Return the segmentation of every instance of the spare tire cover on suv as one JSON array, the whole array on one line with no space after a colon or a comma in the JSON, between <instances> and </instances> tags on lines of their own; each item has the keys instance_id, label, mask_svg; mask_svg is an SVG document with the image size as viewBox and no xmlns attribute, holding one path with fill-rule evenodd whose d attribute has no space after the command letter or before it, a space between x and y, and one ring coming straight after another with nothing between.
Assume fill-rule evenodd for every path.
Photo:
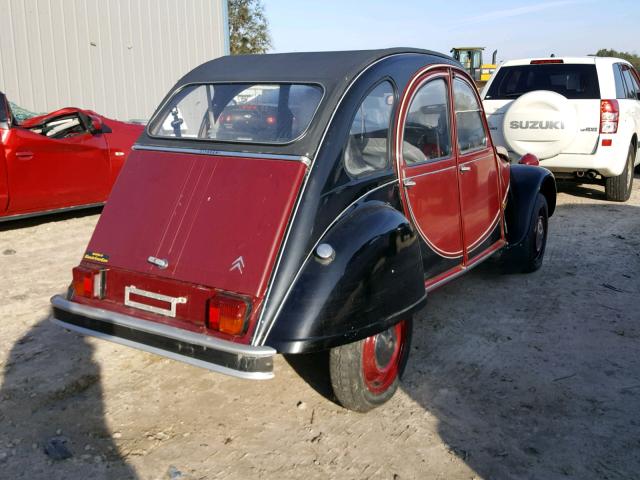
<instances>
[{"instance_id":1,"label":"spare tire cover on suv","mask_svg":"<svg viewBox=\"0 0 640 480\"><path fill-rule=\"evenodd\" d=\"M550 91L538 90L523 94L511 104L504 117L503 128L504 139L509 149L520 155L532 153L542 160L557 155L570 145L577 133L577 124L576 111L563 95Z\"/></svg>"}]
</instances>

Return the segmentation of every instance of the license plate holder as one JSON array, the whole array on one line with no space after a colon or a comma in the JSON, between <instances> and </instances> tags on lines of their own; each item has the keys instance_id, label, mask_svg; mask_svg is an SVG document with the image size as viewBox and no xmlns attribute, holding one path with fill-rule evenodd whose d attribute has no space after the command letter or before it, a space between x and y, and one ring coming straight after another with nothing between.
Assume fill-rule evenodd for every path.
<instances>
[{"instance_id":1,"label":"license plate holder","mask_svg":"<svg viewBox=\"0 0 640 480\"><path fill-rule=\"evenodd\" d=\"M174 318L176 317L177 304L187 304L187 298L183 297L174 297L144 290L133 285L125 286L124 305L153 313L154 313ZM132 299L130 295L135 295L139 297L146 297L157 301L169 303L170 307L165 309L161 307L140 302Z\"/></svg>"}]
</instances>

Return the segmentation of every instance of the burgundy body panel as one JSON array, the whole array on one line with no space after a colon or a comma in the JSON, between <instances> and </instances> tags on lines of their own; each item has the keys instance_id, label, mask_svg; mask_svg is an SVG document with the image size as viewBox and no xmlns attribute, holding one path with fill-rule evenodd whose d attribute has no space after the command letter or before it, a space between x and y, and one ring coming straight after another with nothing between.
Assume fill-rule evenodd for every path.
<instances>
[{"instance_id":1,"label":"burgundy body panel","mask_svg":"<svg viewBox=\"0 0 640 480\"><path fill-rule=\"evenodd\" d=\"M102 117L91 111L74 108L65 108L58 111L28 119L8 130L0 130L2 152L0 156L0 217L26 214L104 202L109 195L112 185L129 153L131 146L143 130L143 126L130 124ZM28 129L56 118L75 114L80 112L91 117L97 117L105 127L105 133L92 134L86 133L59 139L47 137Z\"/></svg>"},{"instance_id":2,"label":"burgundy body panel","mask_svg":"<svg viewBox=\"0 0 640 480\"><path fill-rule=\"evenodd\" d=\"M459 165L468 167L470 170L460 173L461 206L464 242L467 252L471 251L483 242L499 222L501 211L501 205L498 164L492 147L463 156L459 157Z\"/></svg>"},{"instance_id":3,"label":"burgundy body panel","mask_svg":"<svg viewBox=\"0 0 640 480\"><path fill-rule=\"evenodd\" d=\"M250 333L266 289L285 231L306 171L306 166L303 162L134 150L114 187L113 195L103 211L87 250L108 256L106 267L129 271L131 275L128 285L137 285L142 277L151 291L162 294L188 296L188 302L178 310L178 315L192 325L201 326L204 321L205 308L201 300L190 297L194 285L249 296L253 301ZM124 285L111 286L111 273L107 271L108 297L116 303L100 306L120 311ZM167 260L169 267L162 269L148 261L149 256ZM152 316L159 321L163 321L161 314ZM242 265L232 268L240 257Z\"/></svg>"},{"instance_id":4,"label":"burgundy body panel","mask_svg":"<svg viewBox=\"0 0 640 480\"><path fill-rule=\"evenodd\" d=\"M406 190L407 205L410 209L411 217L426 243L439 255L449 258L459 258L462 264L463 248L463 239L460 218L460 202L457 184L457 168L454 156L446 160L406 167L403 173L408 177L413 177L416 185Z\"/></svg>"}]
</instances>

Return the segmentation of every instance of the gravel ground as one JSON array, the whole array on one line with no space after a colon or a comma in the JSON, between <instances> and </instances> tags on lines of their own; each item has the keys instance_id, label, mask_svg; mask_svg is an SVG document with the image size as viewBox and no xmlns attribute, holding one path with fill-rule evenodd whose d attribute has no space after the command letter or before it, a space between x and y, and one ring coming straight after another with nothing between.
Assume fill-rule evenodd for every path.
<instances>
[{"instance_id":1,"label":"gravel ground","mask_svg":"<svg viewBox=\"0 0 640 480\"><path fill-rule=\"evenodd\" d=\"M98 219L99 210L0 225L0 461L2 479L155 479L250 478L511 479L631 479L640 476L640 314L637 307L640 290L640 179L637 175L634 195L626 205L605 202L600 187L571 187L560 194L557 212L551 220L547 255L542 270L530 275L500 275L493 260L433 293L426 308L417 315L412 353L401 390L388 404L366 415L345 411L333 402L323 369L328 359L323 355L276 359L276 379L258 383L227 377L134 350L67 332L47 322L49 297L64 290ZM54 454L71 454L70 459L52 460Z\"/></svg>"}]
</instances>

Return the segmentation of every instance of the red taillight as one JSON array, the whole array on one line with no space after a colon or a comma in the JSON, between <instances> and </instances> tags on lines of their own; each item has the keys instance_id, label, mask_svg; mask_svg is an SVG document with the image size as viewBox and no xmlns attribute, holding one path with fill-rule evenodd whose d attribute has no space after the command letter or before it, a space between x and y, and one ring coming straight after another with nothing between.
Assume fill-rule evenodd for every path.
<instances>
[{"instance_id":1,"label":"red taillight","mask_svg":"<svg viewBox=\"0 0 640 480\"><path fill-rule=\"evenodd\" d=\"M267 124L271 125L275 124L276 120L277 119L273 116L268 116L266 119Z\"/></svg>"},{"instance_id":2,"label":"red taillight","mask_svg":"<svg viewBox=\"0 0 640 480\"><path fill-rule=\"evenodd\" d=\"M534 155L530 153L526 153L528 154L523 155L519 161L518 163L521 164L526 165L539 166L539 159Z\"/></svg>"},{"instance_id":3,"label":"red taillight","mask_svg":"<svg viewBox=\"0 0 640 480\"><path fill-rule=\"evenodd\" d=\"M562 59L543 59L539 60L533 60L529 63L531 64L560 64L564 63Z\"/></svg>"},{"instance_id":4,"label":"red taillight","mask_svg":"<svg viewBox=\"0 0 640 480\"><path fill-rule=\"evenodd\" d=\"M208 305L207 326L209 329L218 331L232 335L239 335L245 332L248 316L250 309L250 302L244 298L219 294L209 300Z\"/></svg>"},{"instance_id":5,"label":"red taillight","mask_svg":"<svg viewBox=\"0 0 640 480\"><path fill-rule=\"evenodd\" d=\"M602 141L601 145L604 146L612 146L612 139L602 139Z\"/></svg>"},{"instance_id":6,"label":"red taillight","mask_svg":"<svg viewBox=\"0 0 640 480\"><path fill-rule=\"evenodd\" d=\"M617 132L619 116L619 105L617 100L601 100L600 131L601 134L614 134Z\"/></svg>"},{"instance_id":7,"label":"red taillight","mask_svg":"<svg viewBox=\"0 0 640 480\"><path fill-rule=\"evenodd\" d=\"M72 269L73 277L73 288L75 295L82 296L88 298L103 298L104 275L103 270L94 270L80 266L79 266Z\"/></svg>"}]
</instances>

